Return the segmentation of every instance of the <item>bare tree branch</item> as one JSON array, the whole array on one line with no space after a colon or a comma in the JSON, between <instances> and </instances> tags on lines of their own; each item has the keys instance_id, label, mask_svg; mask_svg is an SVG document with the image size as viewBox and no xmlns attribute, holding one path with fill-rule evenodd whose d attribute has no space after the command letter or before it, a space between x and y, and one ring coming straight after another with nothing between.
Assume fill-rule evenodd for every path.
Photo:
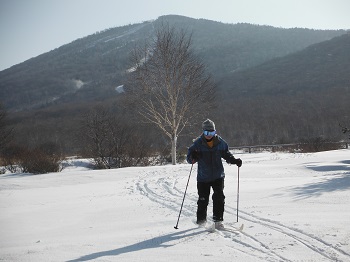
<instances>
[{"instance_id":1,"label":"bare tree branch","mask_svg":"<svg viewBox=\"0 0 350 262\"><path fill-rule=\"evenodd\" d=\"M174 27L170 27L167 25L162 25L156 33L156 38L154 42L139 49L135 49L133 53L132 60L136 70L130 74L131 93L137 106L137 112L144 117L145 120L158 126L172 142L172 162L176 165L176 141L181 132L204 110L209 110L214 105L215 99L215 89L210 77L206 72L204 64L198 60L191 50L192 38L182 30L177 31Z\"/></svg>"}]
</instances>

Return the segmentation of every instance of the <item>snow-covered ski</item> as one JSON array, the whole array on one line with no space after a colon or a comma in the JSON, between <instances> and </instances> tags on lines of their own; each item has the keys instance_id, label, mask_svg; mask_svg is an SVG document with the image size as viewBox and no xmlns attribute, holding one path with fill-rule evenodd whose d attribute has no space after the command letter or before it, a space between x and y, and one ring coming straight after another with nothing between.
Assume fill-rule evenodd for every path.
<instances>
[{"instance_id":1,"label":"snow-covered ski","mask_svg":"<svg viewBox=\"0 0 350 262\"><path fill-rule=\"evenodd\" d=\"M242 232L244 227L244 225L243 223L240 227L236 227L228 225L224 225L221 227L217 228L215 227L215 223L213 223L208 231L211 232L219 231L234 232Z\"/></svg>"},{"instance_id":2,"label":"snow-covered ski","mask_svg":"<svg viewBox=\"0 0 350 262\"><path fill-rule=\"evenodd\" d=\"M204 228L209 232L213 233L214 232L224 231L229 232L242 232L244 227L244 224L241 224L241 226L237 227L232 226L228 225L223 225L222 227L218 228L215 227L215 223L208 225L208 223L204 224L199 226L203 228Z\"/></svg>"}]
</instances>

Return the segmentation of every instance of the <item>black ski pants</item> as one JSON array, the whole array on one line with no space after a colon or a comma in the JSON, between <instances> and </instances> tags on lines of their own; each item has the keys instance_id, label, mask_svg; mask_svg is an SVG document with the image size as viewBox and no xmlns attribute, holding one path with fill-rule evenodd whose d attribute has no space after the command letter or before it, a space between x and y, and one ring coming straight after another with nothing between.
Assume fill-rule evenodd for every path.
<instances>
[{"instance_id":1,"label":"black ski pants","mask_svg":"<svg viewBox=\"0 0 350 262\"><path fill-rule=\"evenodd\" d=\"M224 186L224 178L221 178L211 182L197 182L198 197L199 196L197 204L198 204L197 209L197 222L199 223L205 221L207 216L207 207L209 202L210 192L211 187L213 190L212 201L213 199L213 221L223 221L223 217L225 201L225 197L223 192Z\"/></svg>"}]
</instances>

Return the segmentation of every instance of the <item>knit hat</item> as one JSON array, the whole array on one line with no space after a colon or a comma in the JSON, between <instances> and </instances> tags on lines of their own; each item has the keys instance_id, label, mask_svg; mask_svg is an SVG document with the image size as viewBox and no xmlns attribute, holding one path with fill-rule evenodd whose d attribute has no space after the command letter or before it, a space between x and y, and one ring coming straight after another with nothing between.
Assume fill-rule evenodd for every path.
<instances>
[{"instance_id":1,"label":"knit hat","mask_svg":"<svg viewBox=\"0 0 350 262\"><path fill-rule=\"evenodd\" d=\"M202 123L202 129L205 130L210 131L214 131L215 129L215 124L212 120L208 119L206 120Z\"/></svg>"}]
</instances>

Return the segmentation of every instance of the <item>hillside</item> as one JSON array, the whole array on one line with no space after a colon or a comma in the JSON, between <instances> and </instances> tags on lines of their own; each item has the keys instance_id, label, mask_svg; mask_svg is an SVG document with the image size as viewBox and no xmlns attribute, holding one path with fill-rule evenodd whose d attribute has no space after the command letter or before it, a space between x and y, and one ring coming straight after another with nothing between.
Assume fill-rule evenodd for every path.
<instances>
[{"instance_id":1,"label":"hillside","mask_svg":"<svg viewBox=\"0 0 350 262\"><path fill-rule=\"evenodd\" d=\"M327 40L344 33L344 31L329 31L301 29L286 29L246 24L227 24L201 19L195 19L179 16L164 16L152 21L108 29L80 39L0 72L0 95L2 102L9 111L17 111L45 107L52 105L66 103L101 100L117 95L114 88L125 83L125 72L129 67L129 53L134 47L142 44L153 37L155 28L161 23L168 23L184 29L193 34L193 48L217 80L234 71L251 67L262 63L274 58L279 57L301 50L309 45Z\"/></svg>"},{"instance_id":2,"label":"hillside","mask_svg":"<svg viewBox=\"0 0 350 262\"><path fill-rule=\"evenodd\" d=\"M164 20L180 28L184 28L193 33L194 49L207 65L210 71L220 79L227 74L235 71L252 67L277 57L281 57L303 49L312 44L321 42L346 33L341 30L337 31L327 30L314 30L298 28L289 29L277 28L270 26L262 26L242 23L234 24L225 24L203 19L195 19L178 16L165 16L158 19L160 22Z\"/></svg>"},{"instance_id":3,"label":"hillside","mask_svg":"<svg viewBox=\"0 0 350 262\"><path fill-rule=\"evenodd\" d=\"M346 34L321 43L312 45L306 49L284 57L275 59L250 69L234 73L222 80L221 85L221 100L223 104L231 105L229 109L223 112L224 118L229 118L237 129L235 135L231 136L232 141L246 141L242 144L262 144L268 142L283 143L293 141L298 141L318 137L340 139L339 123L349 123L350 102L350 34ZM232 126L223 120L224 129L229 130Z\"/></svg>"},{"instance_id":4,"label":"hillside","mask_svg":"<svg viewBox=\"0 0 350 262\"><path fill-rule=\"evenodd\" d=\"M274 59L263 64L247 70L232 74L226 78L222 80L223 85L228 87L228 90L235 91L235 95L239 95L246 96L248 92L251 95L276 95L287 94L291 95L303 92L319 92L327 90L334 90L343 88L347 91L350 87L350 33L323 42L312 45L299 52L280 58Z\"/></svg>"},{"instance_id":5,"label":"hillside","mask_svg":"<svg viewBox=\"0 0 350 262\"><path fill-rule=\"evenodd\" d=\"M106 30L75 41L8 69L0 72L0 96L6 98L3 102L10 111L19 111L25 109L33 109L65 102L82 101L109 97L115 93L114 88L122 84L124 72L127 67L128 61L128 55L135 43L144 41L149 35L149 28L145 32L145 28L150 27L150 21L145 23L115 28Z\"/></svg>"}]
</instances>

